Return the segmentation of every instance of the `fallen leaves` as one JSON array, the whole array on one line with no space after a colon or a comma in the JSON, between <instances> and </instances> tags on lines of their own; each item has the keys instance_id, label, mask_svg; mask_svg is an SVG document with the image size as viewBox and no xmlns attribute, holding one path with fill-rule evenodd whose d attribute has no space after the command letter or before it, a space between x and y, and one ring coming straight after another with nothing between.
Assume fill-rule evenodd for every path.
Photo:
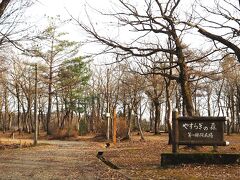
<instances>
[{"instance_id":1,"label":"fallen leaves","mask_svg":"<svg viewBox=\"0 0 240 180\"><path fill-rule=\"evenodd\" d=\"M168 168L160 168L160 154L164 152L171 152L171 146L167 145L168 139L167 134L156 136L150 134L146 136L147 141L143 142L139 142L140 136L134 136L134 139L130 142L123 142L119 143L116 147L107 149L109 150L105 152L105 157L110 159L114 163L121 168L120 172L124 172L127 176L139 179L239 179L240 175L240 165L196 165L198 164L190 165L184 165ZM240 153L240 135L234 135L226 137L226 139L231 142L235 142L229 146L223 147L219 147L217 151L224 153ZM181 152L197 152L211 152L213 147L199 147L195 150L181 146L180 149Z\"/></svg>"}]
</instances>

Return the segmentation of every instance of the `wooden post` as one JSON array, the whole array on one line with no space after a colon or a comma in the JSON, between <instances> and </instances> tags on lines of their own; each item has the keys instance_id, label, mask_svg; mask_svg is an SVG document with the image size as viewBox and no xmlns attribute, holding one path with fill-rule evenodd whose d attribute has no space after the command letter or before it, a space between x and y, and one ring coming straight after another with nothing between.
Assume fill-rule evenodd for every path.
<instances>
[{"instance_id":1,"label":"wooden post","mask_svg":"<svg viewBox=\"0 0 240 180\"><path fill-rule=\"evenodd\" d=\"M176 108L174 112L173 110L172 125L172 141L173 139L172 144L172 153L178 153L178 140L179 136L178 131L178 112Z\"/></svg>"},{"instance_id":2,"label":"wooden post","mask_svg":"<svg viewBox=\"0 0 240 180\"><path fill-rule=\"evenodd\" d=\"M227 124L227 135L230 135L230 121L228 117L226 118Z\"/></svg>"},{"instance_id":3,"label":"wooden post","mask_svg":"<svg viewBox=\"0 0 240 180\"><path fill-rule=\"evenodd\" d=\"M109 98L109 69L107 69L107 114L106 112L107 118L107 134L106 132L107 140L111 139L110 138L110 113Z\"/></svg>"},{"instance_id":4,"label":"wooden post","mask_svg":"<svg viewBox=\"0 0 240 180\"><path fill-rule=\"evenodd\" d=\"M117 119L116 112L116 108L114 108L114 112L113 123L113 144L116 145L117 141Z\"/></svg>"}]
</instances>

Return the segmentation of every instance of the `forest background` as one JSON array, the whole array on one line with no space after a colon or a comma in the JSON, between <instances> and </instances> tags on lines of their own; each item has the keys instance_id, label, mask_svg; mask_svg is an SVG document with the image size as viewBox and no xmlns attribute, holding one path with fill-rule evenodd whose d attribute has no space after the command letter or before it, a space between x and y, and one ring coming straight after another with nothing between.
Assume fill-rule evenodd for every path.
<instances>
[{"instance_id":1,"label":"forest background","mask_svg":"<svg viewBox=\"0 0 240 180\"><path fill-rule=\"evenodd\" d=\"M115 1L106 1L100 4L91 1L85 2L67 2L61 7L62 1L51 1L50 5L48 1L8 0L2 0L0 6L0 74L0 131L34 132L36 121L39 125L38 129L50 135L73 136L90 132L99 133L108 137L111 133L113 110L117 110L119 138L131 138L131 131L139 131L143 140L145 130L157 134L161 131L171 131L172 110L176 108L181 116L228 116L230 120L227 127L228 133L240 132L240 74L239 67L240 56L239 43L240 7L239 2L222 0L212 2L169 0L162 1L156 0L134 1L121 0ZM52 6L56 9L48 10Z\"/></svg>"}]
</instances>

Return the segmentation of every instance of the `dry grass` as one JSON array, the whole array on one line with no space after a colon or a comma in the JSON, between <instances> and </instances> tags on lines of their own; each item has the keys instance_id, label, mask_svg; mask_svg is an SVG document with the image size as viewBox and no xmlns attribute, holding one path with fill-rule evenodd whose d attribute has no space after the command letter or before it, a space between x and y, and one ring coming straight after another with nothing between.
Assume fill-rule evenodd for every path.
<instances>
[{"instance_id":1,"label":"dry grass","mask_svg":"<svg viewBox=\"0 0 240 180\"><path fill-rule=\"evenodd\" d=\"M0 150L11 149L22 148L29 147L33 145L33 141L32 140L22 139L18 139L4 138L0 138Z\"/></svg>"},{"instance_id":2,"label":"dry grass","mask_svg":"<svg viewBox=\"0 0 240 180\"><path fill-rule=\"evenodd\" d=\"M59 129L54 132L51 137L51 139L55 139L64 140L71 138L77 138L78 136L78 131L74 129L69 129L65 128L63 129Z\"/></svg>"}]
</instances>

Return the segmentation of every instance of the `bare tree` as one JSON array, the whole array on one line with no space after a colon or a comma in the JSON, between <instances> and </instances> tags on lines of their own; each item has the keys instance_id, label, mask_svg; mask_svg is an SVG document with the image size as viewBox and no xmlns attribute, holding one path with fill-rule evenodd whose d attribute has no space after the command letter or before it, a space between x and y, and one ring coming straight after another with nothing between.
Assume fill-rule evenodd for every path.
<instances>
[{"instance_id":1,"label":"bare tree","mask_svg":"<svg viewBox=\"0 0 240 180\"><path fill-rule=\"evenodd\" d=\"M35 0L2 0L0 4L0 45L1 49L4 47L11 45L18 49L22 50L23 51L24 49L21 44L22 41L25 41L31 39L30 35L28 33L31 26L31 25L26 23L25 18L26 18L24 15L27 9L28 8L33 4Z\"/></svg>"},{"instance_id":2,"label":"bare tree","mask_svg":"<svg viewBox=\"0 0 240 180\"><path fill-rule=\"evenodd\" d=\"M158 53L164 53L174 56L172 64L173 68L177 66L179 70L179 74L171 77L179 82L181 87L184 102L188 115L190 116L194 115L194 109L192 101L192 94L189 83L189 79L187 63L185 58L184 51L186 47L182 40L182 33L188 29L184 26L179 26L176 20L179 17L177 11L180 5L180 0L169 0L164 3L158 0L150 1L152 0L146 0L141 8L124 0L118 0L121 10L108 14L116 18L120 25L131 27L134 32L139 33L139 35L129 43L124 43L109 37L105 37L100 35L94 26L90 21L90 26L88 26L75 19L78 23L80 27L90 34L92 38L96 39L100 43L109 46L107 50L125 58L133 56L138 57L149 57ZM172 46L167 46L167 41L172 41ZM152 41L148 41L149 37ZM141 10L144 6L144 11ZM167 63L165 62L160 62L161 63Z\"/></svg>"},{"instance_id":3,"label":"bare tree","mask_svg":"<svg viewBox=\"0 0 240 180\"><path fill-rule=\"evenodd\" d=\"M148 81L147 82L147 86L145 89L146 94L147 94L151 101L154 106L154 113L155 111L154 118L154 133L157 134L159 133L158 126L158 125L160 122L160 106L163 101L163 94L165 86L164 79L162 76L155 73L153 69L153 71L152 73L147 75L146 77Z\"/></svg>"},{"instance_id":4,"label":"bare tree","mask_svg":"<svg viewBox=\"0 0 240 180\"><path fill-rule=\"evenodd\" d=\"M226 57L225 57L223 62L222 65L223 70L224 68L223 75L224 83L223 90L226 101L225 99L226 106L225 110L230 118L230 123L232 131L233 132L239 132L239 120L240 116L239 111L239 101L240 97L239 92L240 82L239 84L240 77L239 79L240 76L239 71L240 73L240 68L239 63L236 63L236 61L234 57L232 56L228 56Z\"/></svg>"},{"instance_id":5,"label":"bare tree","mask_svg":"<svg viewBox=\"0 0 240 180\"><path fill-rule=\"evenodd\" d=\"M221 46L216 44L217 42L221 43L225 48L227 53L235 54L240 63L240 52L239 43L240 29L239 31L240 23L239 19L240 9L239 2L232 0L225 0L213 1L213 4L207 2L205 3L202 1L198 0L196 5L193 7L196 15L196 17L187 22L182 22L188 25L197 29L199 33L213 41L213 42L217 49Z\"/></svg>"}]
</instances>

